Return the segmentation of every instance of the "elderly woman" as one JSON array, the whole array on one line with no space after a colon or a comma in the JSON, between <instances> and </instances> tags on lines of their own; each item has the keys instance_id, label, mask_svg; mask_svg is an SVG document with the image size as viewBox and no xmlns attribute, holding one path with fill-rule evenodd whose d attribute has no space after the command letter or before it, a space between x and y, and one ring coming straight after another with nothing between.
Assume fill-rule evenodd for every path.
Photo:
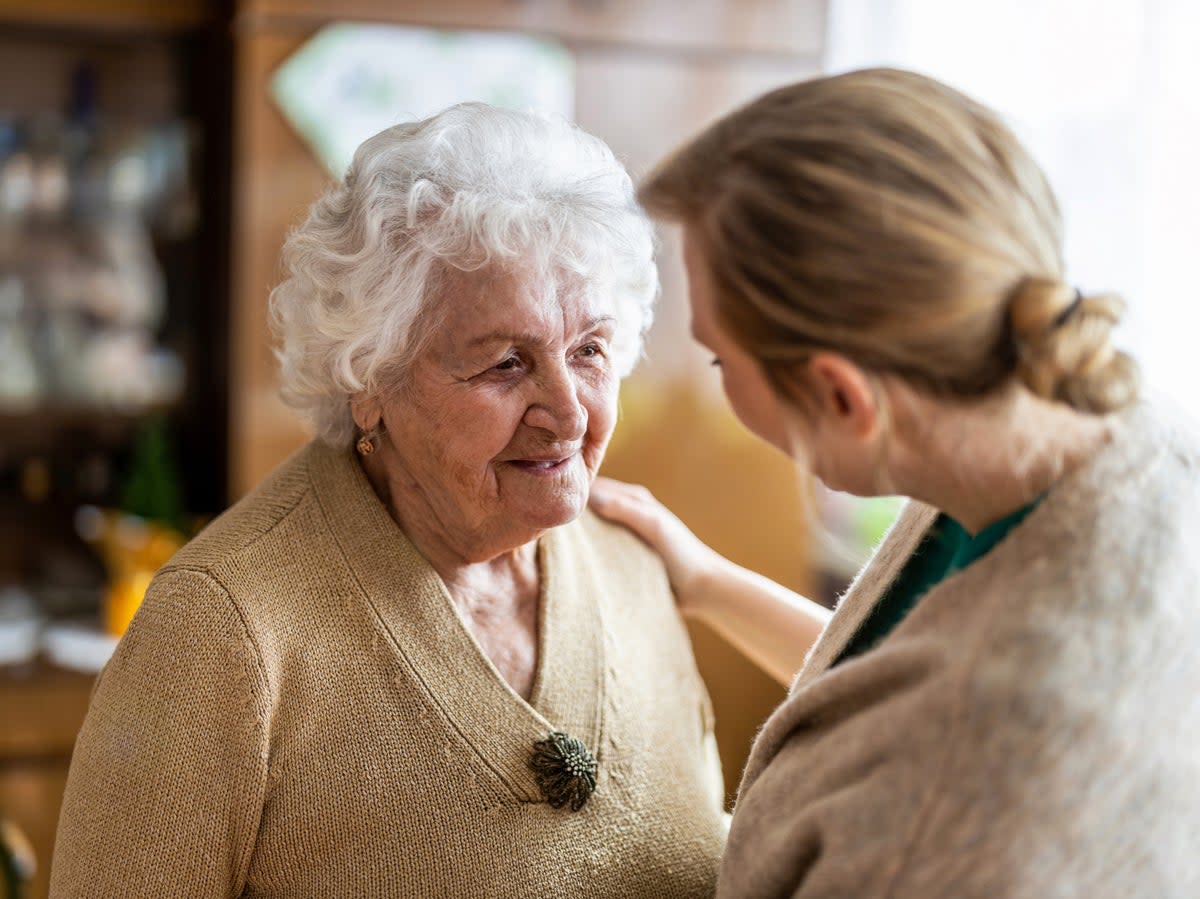
<instances>
[{"instance_id":1,"label":"elderly woman","mask_svg":"<svg viewBox=\"0 0 1200 899\"><path fill-rule=\"evenodd\" d=\"M52 874L54 896L223 897L686 897L711 895L723 839L722 790L704 691L660 561L627 531L581 513L614 425L619 381L635 362L657 288L650 227L636 205L628 176L600 141L566 124L471 103L379 134L362 145L343 181L319 201L283 251L288 278L272 294L287 399L310 415L320 436L212 525L164 568L102 677L73 759Z\"/></svg>"}]
</instances>

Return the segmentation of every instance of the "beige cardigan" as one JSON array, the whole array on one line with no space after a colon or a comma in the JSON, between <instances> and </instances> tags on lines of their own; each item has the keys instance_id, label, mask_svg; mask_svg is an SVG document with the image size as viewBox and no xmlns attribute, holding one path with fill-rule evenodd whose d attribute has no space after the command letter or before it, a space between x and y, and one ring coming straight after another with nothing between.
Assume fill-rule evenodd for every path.
<instances>
[{"instance_id":1,"label":"beige cardigan","mask_svg":"<svg viewBox=\"0 0 1200 899\"><path fill-rule=\"evenodd\" d=\"M933 588L904 622L875 649L832 668L831 664L907 560L936 514L926 506L910 505L843 601L784 702L766 724L754 748L741 788L717 895L726 899L846 897L1037 899L1193 899L1200 896L1200 457L1193 439L1144 406L1124 418L1116 440L1086 467L1070 475L990 554Z\"/></svg>"},{"instance_id":2,"label":"beige cardigan","mask_svg":"<svg viewBox=\"0 0 1200 899\"><path fill-rule=\"evenodd\" d=\"M303 899L334 897L711 897L723 840L722 787L713 743L711 713L660 563L636 537L590 516L546 534L539 546L543 594L539 672L529 704L507 686L458 617L440 580L394 524L350 455L313 444L207 529L161 572L100 681L74 754L51 873L53 897L293 897ZM598 791L579 813L546 805L528 764L534 743L555 729L580 737L599 757Z\"/></svg>"}]
</instances>

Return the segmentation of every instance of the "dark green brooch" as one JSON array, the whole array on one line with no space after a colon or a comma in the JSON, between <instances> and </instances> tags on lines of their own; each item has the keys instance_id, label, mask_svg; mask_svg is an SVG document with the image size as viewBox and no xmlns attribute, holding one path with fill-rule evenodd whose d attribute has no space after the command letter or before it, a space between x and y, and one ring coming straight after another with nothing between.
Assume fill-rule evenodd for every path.
<instances>
[{"instance_id":1,"label":"dark green brooch","mask_svg":"<svg viewBox=\"0 0 1200 899\"><path fill-rule=\"evenodd\" d=\"M548 739L536 741L530 764L542 793L552 807L559 808L569 804L572 811L578 811L586 804L596 787L597 761L581 741L564 733L554 731Z\"/></svg>"}]
</instances>

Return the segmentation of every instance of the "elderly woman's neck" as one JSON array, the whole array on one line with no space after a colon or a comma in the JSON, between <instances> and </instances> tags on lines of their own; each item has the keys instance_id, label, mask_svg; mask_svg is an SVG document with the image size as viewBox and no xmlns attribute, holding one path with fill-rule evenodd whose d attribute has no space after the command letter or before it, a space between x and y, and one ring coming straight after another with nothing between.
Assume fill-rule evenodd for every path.
<instances>
[{"instance_id":1,"label":"elderly woman's neck","mask_svg":"<svg viewBox=\"0 0 1200 899\"><path fill-rule=\"evenodd\" d=\"M419 479L408 476L393 458L390 465L379 451L362 460L364 469L374 489L397 524L440 577L464 624L505 681L526 700L531 696L538 663L540 578L535 534L490 533L454 517L455 506L440 504L438 495L423 489Z\"/></svg>"},{"instance_id":2,"label":"elderly woman's neck","mask_svg":"<svg viewBox=\"0 0 1200 899\"><path fill-rule=\"evenodd\" d=\"M361 459L363 469L376 494L405 535L434 569L454 596L469 596L531 584L536 588L538 578L536 544L540 533L518 534L468 526L461 522L447 521L435 498L428 495L416 480L391 469L383 458L373 456Z\"/></svg>"}]
</instances>

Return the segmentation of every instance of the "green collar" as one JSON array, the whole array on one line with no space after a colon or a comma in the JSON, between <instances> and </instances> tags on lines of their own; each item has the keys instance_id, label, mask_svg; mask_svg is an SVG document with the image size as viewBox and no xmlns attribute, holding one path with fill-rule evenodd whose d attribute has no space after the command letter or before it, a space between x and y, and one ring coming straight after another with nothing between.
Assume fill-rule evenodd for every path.
<instances>
[{"instance_id":1,"label":"green collar","mask_svg":"<svg viewBox=\"0 0 1200 899\"><path fill-rule=\"evenodd\" d=\"M939 515L913 553L834 663L836 664L870 649L886 637L912 610L926 593L945 579L986 555L1029 515L1042 502L1040 498L993 523L973 536L959 523L944 513Z\"/></svg>"},{"instance_id":2,"label":"green collar","mask_svg":"<svg viewBox=\"0 0 1200 899\"><path fill-rule=\"evenodd\" d=\"M1040 502L1040 498L986 527L973 537L959 522L944 513L940 516L931 533L951 550L949 554L949 563L945 576L964 568L988 553L1029 515Z\"/></svg>"}]
</instances>

